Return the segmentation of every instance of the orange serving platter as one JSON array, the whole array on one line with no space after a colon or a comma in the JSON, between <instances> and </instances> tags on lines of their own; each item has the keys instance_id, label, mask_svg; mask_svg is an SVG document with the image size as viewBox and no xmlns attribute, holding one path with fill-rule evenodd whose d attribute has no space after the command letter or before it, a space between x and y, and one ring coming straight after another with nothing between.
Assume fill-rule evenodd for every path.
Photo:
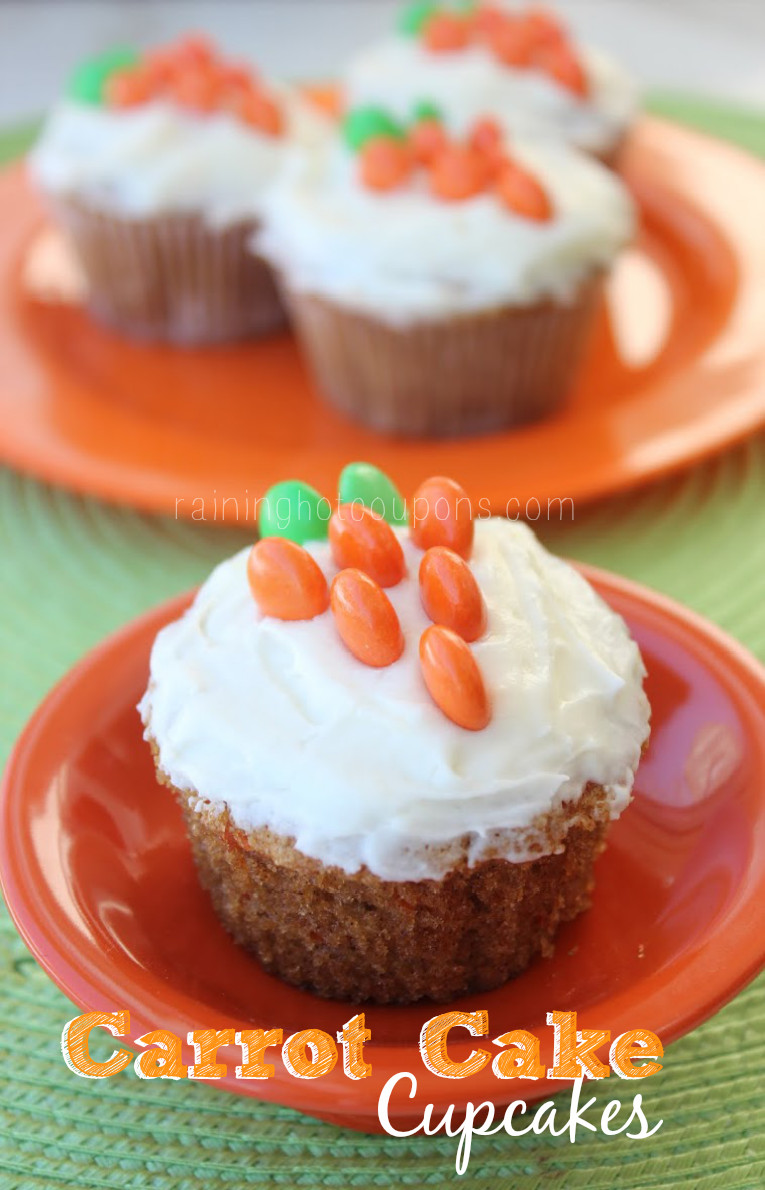
<instances>
[{"instance_id":1,"label":"orange serving platter","mask_svg":"<svg viewBox=\"0 0 765 1190\"><path fill-rule=\"evenodd\" d=\"M249 520L252 500L275 481L295 474L332 496L340 469L349 458L370 459L389 472L408 495L426 473L443 472L457 476L474 500L484 499L497 513L560 497L585 502L673 471L732 444L765 424L765 166L728 145L661 120L645 118L636 130L625 160L625 174L642 210L640 241L618 269L587 360L566 408L556 416L530 428L455 441L408 441L375 434L348 421L321 403L290 335L235 346L191 351L132 343L95 325L80 307L32 298L22 282L24 261L45 220L21 164L0 175L0 458L18 468L73 489L153 511L188 516L202 509L207 519Z\"/></svg>"},{"instance_id":2,"label":"orange serving platter","mask_svg":"<svg viewBox=\"0 0 765 1190\"><path fill-rule=\"evenodd\" d=\"M220 1050L228 1074L210 1086L272 1100L358 1129L378 1130L377 1098L387 1078L402 1071L416 1072L419 1088L414 1102L401 1087L390 1105L398 1127L414 1127L426 1102L436 1103L436 1120L449 1103L545 1098L571 1085L554 1081L498 1080L488 1067L470 1079L441 1079L423 1067L416 1042L424 1020L448 1008L489 1012L489 1039L450 1038L449 1051L456 1059L509 1029L526 1028L544 1040L543 1061L553 1056L545 1012L575 1009L582 1028L653 1030L665 1045L706 1019L751 979L762 964L765 934L765 671L740 645L683 607L613 575L581 567L601 595L626 619L646 661L653 723L649 750L638 771L634 801L612 828L606 850L597 863L592 908L561 929L554 952L502 987L441 1006L378 1007L323 1000L272 977L225 933L199 883L179 807L166 789L158 787L136 707L147 681L150 649L156 632L187 606L189 596L178 597L129 624L84 658L40 705L15 747L0 791L0 876L8 907L25 942L52 979L83 1011L129 1009L133 1040L152 1028L167 1028L183 1038L192 1028L281 1028L285 1035L310 1027L333 1034L362 1009L373 1037L365 1052L374 1069L371 1078L351 1082L338 1065L326 1078L292 1078L275 1054L275 1076L265 1081L235 1078L236 1050ZM650 1098L651 1083L638 1088Z\"/></svg>"}]
</instances>

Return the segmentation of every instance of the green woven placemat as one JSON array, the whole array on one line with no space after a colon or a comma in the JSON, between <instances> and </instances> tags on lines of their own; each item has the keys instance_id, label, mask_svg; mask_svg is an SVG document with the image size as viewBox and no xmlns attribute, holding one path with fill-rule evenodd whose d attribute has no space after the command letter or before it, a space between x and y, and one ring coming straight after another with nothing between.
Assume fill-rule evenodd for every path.
<instances>
[{"instance_id":1,"label":"green woven placemat","mask_svg":"<svg viewBox=\"0 0 765 1190\"><path fill-rule=\"evenodd\" d=\"M0 928L0 1185L3 1190L60 1187L191 1189L206 1187L286 1186L331 1187L445 1186L454 1183L454 1142L446 1139L368 1137L321 1124L299 1114L188 1083L146 1083L126 1074L107 1081L82 1080L69 1072L61 1058L58 1037L72 1010L28 954L3 912ZM105 507L0 469L0 662L5 681L0 696L0 745L6 753L35 704L85 649L141 610L202 579L214 563L246 542L242 533L160 519ZM544 1186L599 1190L686 1187L707 1190L763 1187L765 1183L765 1103L761 1054L765 1045L765 979L759 979L709 1022L668 1049L664 1071L642 1088L649 1120L665 1120L656 1137L640 1141L586 1134L575 1144L548 1138L476 1138L464 1187L531 1189ZM574 524L543 533L551 548L636 578L679 599L716 621L765 660L765 437L688 474L578 515ZM681 97L664 97L653 108L713 130L765 155L765 119ZM631 1102L634 1088L612 1078L606 1088L594 1087L600 1106L615 1096ZM5 157L23 147L17 134L0 145Z\"/></svg>"}]
</instances>

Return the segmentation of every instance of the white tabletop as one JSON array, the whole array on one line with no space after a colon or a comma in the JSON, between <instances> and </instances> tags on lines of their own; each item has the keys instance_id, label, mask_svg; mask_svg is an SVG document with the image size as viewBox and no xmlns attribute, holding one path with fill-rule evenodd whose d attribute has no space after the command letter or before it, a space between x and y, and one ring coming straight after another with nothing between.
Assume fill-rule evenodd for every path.
<instances>
[{"instance_id":1,"label":"white tabletop","mask_svg":"<svg viewBox=\"0 0 765 1190\"><path fill-rule=\"evenodd\" d=\"M39 113L58 96L74 62L119 42L151 45L192 29L208 29L230 53L253 57L270 73L305 78L331 77L349 53L388 30L400 5L394 0L185 0L37 0L5 0L0 7L0 121L5 122ZM765 4L760 0L562 0L558 5L581 38L615 52L646 86L705 94L765 108Z\"/></svg>"}]
</instances>

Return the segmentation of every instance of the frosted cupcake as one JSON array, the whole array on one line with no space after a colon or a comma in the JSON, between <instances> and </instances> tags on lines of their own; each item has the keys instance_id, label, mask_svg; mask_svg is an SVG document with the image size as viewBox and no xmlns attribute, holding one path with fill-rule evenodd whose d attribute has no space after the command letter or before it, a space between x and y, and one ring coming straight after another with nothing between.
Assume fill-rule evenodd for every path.
<instances>
[{"instance_id":1,"label":"frosted cupcake","mask_svg":"<svg viewBox=\"0 0 765 1190\"><path fill-rule=\"evenodd\" d=\"M322 134L324 121L288 90L261 81L249 67L224 61L206 40L196 37L145 55L121 49L84 63L74 75L67 98L54 109L30 158L32 175L48 199L57 220L71 235L89 285L89 306L96 317L126 334L190 344L213 342L269 332L285 320L269 266L245 247L259 224L262 196L281 166L288 144Z\"/></svg>"},{"instance_id":2,"label":"frosted cupcake","mask_svg":"<svg viewBox=\"0 0 765 1190\"><path fill-rule=\"evenodd\" d=\"M140 709L161 781L172 789L182 809L201 878L225 927L274 974L330 998L387 1002L448 998L496 986L551 950L557 927L589 905L595 859L604 846L609 824L626 808L649 725L643 662L624 624L574 569L546 552L526 525L495 518L472 521L467 496L449 479L428 480L417 494L408 526L384 476L376 499L368 465L353 465L345 471L337 510L301 484L271 500L292 502L286 537L268 536L217 567L183 617L160 631L152 650L150 683ZM268 533L276 521L266 498L263 527Z\"/></svg>"},{"instance_id":3,"label":"frosted cupcake","mask_svg":"<svg viewBox=\"0 0 765 1190\"><path fill-rule=\"evenodd\" d=\"M606 272L634 229L632 201L617 177L600 164L557 143L506 143L494 120L478 120L465 138L453 138L445 129L438 108L426 102L405 126L380 108L356 108L346 115L342 138L328 138L312 152L297 155L269 194L256 250L270 260L280 276L285 296L321 393L345 413L378 430L402 434L442 436L475 433L539 418L557 408L570 388L592 324Z\"/></svg>"},{"instance_id":4,"label":"frosted cupcake","mask_svg":"<svg viewBox=\"0 0 765 1190\"><path fill-rule=\"evenodd\" d=\"M397 33L358 55L349 66L345 81L345 99L349 106L385 104L393 107L394 114L404 120L424 96L440 104L451 129L462 134L476 119L490 114L501 123L506 133L532 139L551 135L614 165L638 106L634 84L618 65L602 53L577 46L557 16L542 8L513 8L500 4L467 4L410 3L401 13Z\"/></svg>"}]
</instances>

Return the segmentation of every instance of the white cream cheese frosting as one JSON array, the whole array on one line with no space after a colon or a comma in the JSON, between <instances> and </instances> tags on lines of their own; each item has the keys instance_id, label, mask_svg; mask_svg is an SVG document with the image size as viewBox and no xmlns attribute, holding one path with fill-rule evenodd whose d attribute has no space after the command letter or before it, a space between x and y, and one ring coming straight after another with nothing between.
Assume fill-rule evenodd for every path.
<instances>
[{"instance_id":1,"label":"white cream cheese frosting","mask_svg":"<svg viewBox=\"0 0 765 1190\"><path fill-rule=\"evenodd\" d=\"M365 188L358 176L358 159L333 137L308 152L294 154L264 202L264 223L254 245L285 278L289 288L319 295L401 326L415 319L429 320L511 304L529 305L543 298L572 301L582 280L608 266L634 233L635 217L631 198L620 180L601 164L559 144L512 144L512 158L531 170L546 188L555 209L549 222L537 222L514 214L490 190L461 202L444 201L430 194L424 171L399 189L380 193Z\"/></svg>"},{"instance_id":2,"label":"white cream cheese frosting","mask_svg":"<svg viewBox=\"0 0 765 1190\"><path fill-rule=\"evenodd\" d=\"M406 638L401 660L382 670L365 667L342 644L329 611L311 621L287 622L262 616L252 597L246 575L247 549L220 565L200 590L190 610L159 633L152 650L150 685L140 707L148 738L157 743L159 766L176 787L229 810L235 824L245 829L265 827L293 839L299 851L352 873L364 866L383 879L441 878L459 858L467 835L469 863L494 854L519 862L554 848L540 818L581 794L589 781L604 786L613 818L626 807L650 720L641 655L622 621L571 566L547 553L526 525L494 517L477 521L471 566L487 604L487 631L472 647L494 708L490 724L476 733L455 726L430 700L418 665L418 639L429 622L420 603L418 576L421 551L398 529L406 560L407 577L388 591ZM329 579L335 571L327 541L307 547Z\"/></svg>"},{"instance_id":3,"label":"white cream cheese frosting","mask_svg":"<svg viewBox=\"0 0 765 1190\"><path fill-rule=\"evenodd\" d=\"M326 135L330 122L315 108L287 89L273 89L286 114L286 130L284 136L270 136L224 112L198 116L168 101L155 101L127 110L64 101L53 110L29 159L32 175L42 190L51 196L75 196L117 216L141 218L178 211L200 212L211 226L222 226L259 215L264 194L281 168L291 144L310 143Z\"/></svg>"},{"instance_id":4,"label":"white cream cheese frosting","mask_svg":"<svg viewBox=\"0 0 765 1190\"><path fill-rule=\"evenodd\" d=\"M408 121L416 103L426 99L440 105L446 125L461 135L480 117L492 115L511 137L554 136L590 153L605 153L614 148L635 117L638 104L636 88L629 77L612 59L595 50L579 51L589 85L589 94L582 98L539 70L514 68L501 63L486 45L474 45L452 52L431 53L416 37L393 36L359 54L349 65L345 81L345 103L350 107L371 104L382 106L393 115Z\"/></svg>"}]
</instances>

